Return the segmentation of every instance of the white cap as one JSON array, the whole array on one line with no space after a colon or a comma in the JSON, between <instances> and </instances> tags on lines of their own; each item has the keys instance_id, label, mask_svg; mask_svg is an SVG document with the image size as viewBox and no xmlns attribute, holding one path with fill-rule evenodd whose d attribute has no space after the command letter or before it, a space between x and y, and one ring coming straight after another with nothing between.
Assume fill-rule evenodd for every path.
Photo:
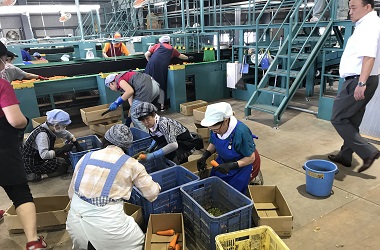
<instances>
[{"instance_id":1,"label":"white cap","mask_svg":"<svg viewBox=\"0 0 380 250\"><path fill-rule=\"evenodd\" d=\"M118 74L109 74L105 79L105 84L108 88L110 84L110 83L114 81L117 75Z\"/></svg>"},{"instance_id":2,"label":"white cap","mask_svg":"<svg viewBox=\"0 0 380 250\"><path fill-rule=\"evenodd\" d=\"M63 56L62 54L61 61L62 61L66 62L69 61L70 56L66 54L64 54Z\"/></svg>"},{"instance_id":3,"label":"white cap","mask_svg":"<svg viewBox=\"0 0 380 250\"><path fill-rule=\"evenodd\" d=\"M51 124L69 125L71 122L70 117L68 113L60 109L53 109L53 110L46 112L47 118L47 122Z\"/></svg>"},{"instance_id":4,"label":"white cap","mask_svg":"<svg viewBox=\"0 0 380 250\"><path fill-rule=\"evenodd\" d=\"M159 41L161 43L169 43L170 41L170 37L167 35L165 35L161 37L160 36Z\"/></svg>"},{"instance_id":5,"label":"white cap","mask_svg":"<svg viewBox=\"0 0 380 250\"><path fill-rule=\"evenodd\" d=\"M209 127L219 122L221 122L226 118L233 116L233 113L232 108L230 104L225 102L219 102L221 103L217 103L209 105L208 104L205 114L205 118L201 121L201 125L205 127Z\"/></svg>"}]
</instances>

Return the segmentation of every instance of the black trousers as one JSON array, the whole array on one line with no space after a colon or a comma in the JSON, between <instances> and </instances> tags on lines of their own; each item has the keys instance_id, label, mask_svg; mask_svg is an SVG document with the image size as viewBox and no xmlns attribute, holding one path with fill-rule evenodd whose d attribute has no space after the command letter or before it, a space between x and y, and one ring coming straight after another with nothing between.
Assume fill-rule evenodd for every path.
<instances>
[{"instance_id":1,"label":"black trousers","mask_svg":"<svg viewBox=\"0 0 380 250\"><path fill-rule=\"evenodd\" d=\"M10 185L6 185L2 186L5 191L10 199L11 199L15 207L16 208L24 203L33 202L33 198L29 187L27 183L21 183L23 184Z\"/></svg>"}]
</instances>

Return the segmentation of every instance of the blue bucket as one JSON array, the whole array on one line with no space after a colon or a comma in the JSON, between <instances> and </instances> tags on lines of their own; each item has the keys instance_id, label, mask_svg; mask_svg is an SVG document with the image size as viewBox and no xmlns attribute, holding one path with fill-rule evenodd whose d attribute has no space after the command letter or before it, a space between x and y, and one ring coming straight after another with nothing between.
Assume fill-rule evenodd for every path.
<instances>
[{"instance_id":1,"label":"blue bucket","mask_svg":"<svg viewBox=\"0 0 380 250\"><path fill-rule=\"evenodd\" d=\"M325 160L320 160L316 159L314 160L310 160L304 163L304 167L306 174L306 191L312 195L321 197L328 196L331 194L333 182L335 176L339 171L336 165L332 162Z\"/></svg>"}]
</instances>

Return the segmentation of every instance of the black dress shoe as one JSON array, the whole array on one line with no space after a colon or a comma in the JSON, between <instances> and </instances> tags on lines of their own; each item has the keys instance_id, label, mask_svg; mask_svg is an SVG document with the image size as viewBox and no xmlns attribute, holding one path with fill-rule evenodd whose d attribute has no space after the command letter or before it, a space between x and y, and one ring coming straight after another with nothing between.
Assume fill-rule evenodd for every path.
<instances>
[{"instance_id":1,"label":"black dress shoe","mask_svg":"<svg viewBox=\"0 0 380 250\"><path fill-rule=\"evenodd\" d=\"M359 169L358 171L359 173L364 171L371 167L374 161L380 157L380 151L378 151L374 156L366 158L365 160L364 158L363 164Z\"/></svg>"},{"instance_id":2,"label":"black dress shoe","mask_svg":"<svg viewBox=\"0 0 380 250\"><path fill-rule=\"evenodd\" d=\"M347 160L346 160L340 155L339 154L335 155L330 154L329 156L328 154L328 158L332 161L336 163L338 163L344 166L345 167L351 167L351 162Z\"/></svg>"}]
</instances>

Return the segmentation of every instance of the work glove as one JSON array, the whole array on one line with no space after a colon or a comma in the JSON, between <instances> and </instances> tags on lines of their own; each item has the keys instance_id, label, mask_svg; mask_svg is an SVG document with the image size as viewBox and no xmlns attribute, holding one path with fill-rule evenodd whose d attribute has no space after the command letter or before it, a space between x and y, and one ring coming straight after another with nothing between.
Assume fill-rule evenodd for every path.
<instances>
[{"instance_id":1,"label":"work glove","mask_svg":"<svg viewBox=\"0 0 380 250\"><path fill-rule=\"evenodd\" d=\"M68 144L67 144L60 148L54 150L55 152L55 156L59 156L63 154L71 151L74 146L75 145L70 143Z\"/></svg>"},{"instance_id":2,"label":"work glove","mask_svg":"<svg viewBox=\"0 0 380 250\"><path fill-rule=\"evenodd\" d=\"M198 159L197 163L197 167L198 171L202 171L205 170L206 166L207 166L206 161L211 155L212 155L210 151L206 150L203 154L201 158L199 159Z\"/></svg>"},{"instance_id":3,"label":"work glove","mask_svg":"<svg viewBox=\"0 0 380 250\"><path fill-rule=\"evenodd\" d=\"M228 174L230 170L237 169L239 168L239 166L237 162L231 162L227 163L219 164L219 166L214 168L215 170L220 172L224 174Z\"/></svg>"},{"instance_id":4,"label":"work glove","mask_svg":"<svg viewBox=\"0 0 380 250\"><path fill-rule=\"evenodd\" d=\"M113 111L117 109L124 101L121 97L119 97L112 103L111 104L109 107L109 110Z\"/></svg>"},{"instance_id":5,"label":"work glove","mask_svg":"<svg viewBox=\"0 0 380 250\"><path fill-rule=\"evenodd\" d=\"M43 77L45 76L38 75L38 79L43 80L49 80L49 78L47 77Z\"/></svg>"},{"instance_id":6,"label":"work glove","mask_svg":"<svg viewBox=\"0 0 380 250\"><path fill-rule=\"evenodd\" d=\"M150 152L154 151L154 149L157 145L156 141L154 140L153 139L150 145L146 150L147 153L152 153Z\"/></svg>"},{"instance_id":7,"label":"work glove","mask_svg":"<svg viewBox=\"0 0 380 250\"><path fill-rule=\"evenodd\" d=\"M194 56L188 56L188 61L193 61L194 60Z\"/></svg>"},{"instance_id":8,"label":"work glove","mask_svg":"<svg viewBox=\"0 0 380 250\"><path fill-rule=\"evenodd\" d=\"M159 150L152 152L154 153L149 153L146 155L146 159L143 161L151 161L156 159L160 159L164 157L164 153L162 149L159 149Z\"/></svg>"},{"instance_id":9,"label":"work glove","mask_svg":"<svg viewBox=\"0 0 380 250\"><path fill-rule=\"evenodd\" d=\"M75 141L74 143L73 141L73 145L76 147L76 151L79 152L85 151L85 149L77 142L79 141Z\"/></svg>"}]
</instances>

